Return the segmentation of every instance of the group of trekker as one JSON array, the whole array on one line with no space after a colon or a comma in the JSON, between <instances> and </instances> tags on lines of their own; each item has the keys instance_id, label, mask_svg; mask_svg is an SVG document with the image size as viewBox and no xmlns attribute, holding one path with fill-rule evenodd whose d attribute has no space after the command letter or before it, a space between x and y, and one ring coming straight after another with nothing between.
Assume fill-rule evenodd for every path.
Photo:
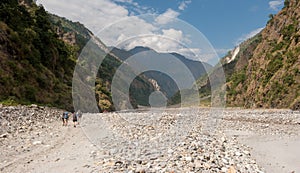
<instances>
[{"instance_id":1,"label":"group of trekker","mask_svg":"<svg viewBox=\"0 0 300 173\"><path fill-rule=\"evenodd\" d=\"M80 110L76 112L67 112L67 111L63 113L62 117L63 125L63 126L67 126L68 125L68 121L69 117L73 116L72 117L74 125L75 128L79 123L79 121L82 116L82 114Z\"/></svg>"}]
</instances>

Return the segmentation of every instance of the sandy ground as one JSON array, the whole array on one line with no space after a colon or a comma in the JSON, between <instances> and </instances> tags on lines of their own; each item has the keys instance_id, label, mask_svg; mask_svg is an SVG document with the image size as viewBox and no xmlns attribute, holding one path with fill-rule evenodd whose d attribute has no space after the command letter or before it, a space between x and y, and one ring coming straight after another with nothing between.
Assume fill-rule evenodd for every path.
<instances>
[{"instance_id":1,"label":"sandy ground","mask_svg":"<svg viewBox=\"0 0 300 173\"><path fill-rule=\"evenodd\" d=\"M259 135L252 132L244 131L226 130L226 134L230 136L234 136L243 144L248 146L252 148L251 155L255 158L257 162L263 169L267 173L292 173L294 170L294 173L300 173L300 137L285 137L273 135Z\"/></svg>"},{"instance_id":2,"label":"sandy ground","mask_svg":"<svg viewBox=\"0 0 300 173\"><path fill-rule=\"evenodd\" d=\"M258 125L254 123L246 130L237 130L233 128L224 130L226 135L237 137L239 142L252 148L251 154L255 159L258 164L262 167L265 173L300 173L300 131L299 127L300 127L299 121L300 115L299 111L293 113L296 115L298 124L293 124L289 125L271 122L265 123ZM265 124L269 127L274 126L273 129L275 131L281 129L283 133L282 134L262 133L260 132L266 127ZM243 123L247 124L250 122L245 122ZM269 110L272 111L279 111L277 110ZM264 128L258 128L262 126ZM292 133L295 135L290 135Z\"/></svg>"},{"instance_id":3,"label":"sandy ground","mask_svg":"<svg viewBox=\"0 0 300 173\"><path fill-rule=\"evenodd\" d=\"M257 161L257 163L263 167L267 173L289 173L293 172L298 173L300 172L300 138L294 138L275 136L262 136L250 135L245 138L240 138L241 142L251 147L252 149L252 156L254 156Z\"/></svg>"}]
</instances>

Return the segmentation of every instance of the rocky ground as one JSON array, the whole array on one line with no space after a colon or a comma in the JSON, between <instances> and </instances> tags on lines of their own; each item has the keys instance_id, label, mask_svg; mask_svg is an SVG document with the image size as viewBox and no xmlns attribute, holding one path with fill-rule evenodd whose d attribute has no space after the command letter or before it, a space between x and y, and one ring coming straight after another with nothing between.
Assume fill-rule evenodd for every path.
<instances>
[{"instance_id":1,"label":"rocky ground","mask_svg":"<svg viewBox=\"0 0 300 173\"><path fill-rule=\"evenodd\" d=\"M299 172L300 154L295 144L299 141L300 113L295 111L285 110L251 110L229 109L224 110L223 115L221 110L211 110L207 108L174 109L96 114L84 114L79 126L75 128L69 123L68 127L63 126L60 118L62 111L33 105L28 107L21 106L17 107L0 107L0 120L1 124L0 135L0 172L215 172L234 173L273 172Z\"/></svg>"},{"instance_id":2,"label":"rocky ground","mask_svg":"<svg viewBox=\"0 0 300 173\"><path fill-rule=\"evenodd\" d=\"M1 150L0 157L0 173L5 168L21 160L26 156L34 157L38 152L44 152L48 149L52 147L56 147L58 141L63 137L57 130L60 125L60 115L62 114L62 110L55 109L51 109L46 107L40 107L36 105L26 106L6 106L0 105L0 146ZM27 162L30 163L31 159L27 160Z\"/></svg>"}]
</instances>

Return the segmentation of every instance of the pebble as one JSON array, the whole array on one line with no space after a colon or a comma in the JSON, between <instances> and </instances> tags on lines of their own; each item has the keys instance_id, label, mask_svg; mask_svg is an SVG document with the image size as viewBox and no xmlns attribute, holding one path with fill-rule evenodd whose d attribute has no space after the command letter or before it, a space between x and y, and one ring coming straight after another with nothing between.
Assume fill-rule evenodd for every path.
<instances>
[{"instance_id":1,"label":"pebble","mask_svg":"<svg viewBox=\"0 0 300 173\"><path fill-rule=\"evenodd\" d=\"M238 151L236 152L235 153L236 156L241 156L243 154Z\"/></svg>"},{"instance_id":2,"label":"pebble","mask_svg":"<svg viewBox=\"0 0 300 173\"><path fill-rule=\"evenodd\" d=\"M242 152L246 155L249 155L251 153L249 151L245 150Z\"/></svg>"},{"instance_id":3,"label":"pebble","mask_svg":"<svg viewBox=\"0 0 300 173\"><path fill-rule=\"evenodd\" d=\"M185 160L189 162L193 161L192 160L192 157L186 157Z\"/></svg>"},{"instance_id":4,"label":"pebble","mask_svg":"<svg viewBox=\"0 0 300 173\"><path fill-rule=\"evenodd\" d=\"M7 138L8 137L8 133L7 133L0 135L0 138Z\"/></svg>"},{"instance_id":5,"label":"pebble","mask_svg":"<svg viewBox=\"0 0 300 173\"><path fill-rule=\"evenodd\" d=\"M42 144L42 141L35 141L31 144L36 145L38 145Z\"/></svg>"},{"instance_id":6,"label":"pebble","mask_svg":"<svg viewBox=\"0 0 300 173\"><path fill-rule=\"evenodd\" d=\"M226 167L222 167L221 169L221 173L222 172L226 173L228 169Z\"/></svg>"},{"instance_id":7,"label":"pebble","mask_svg":"<svg viewBox=\"0 0 300 173\"><path fill-rule=\"evenodd\" d=\"M229 167L231 168L229 168L227 173L236 173L236 169L232 166Z\"/></svg>"}]
</instances>

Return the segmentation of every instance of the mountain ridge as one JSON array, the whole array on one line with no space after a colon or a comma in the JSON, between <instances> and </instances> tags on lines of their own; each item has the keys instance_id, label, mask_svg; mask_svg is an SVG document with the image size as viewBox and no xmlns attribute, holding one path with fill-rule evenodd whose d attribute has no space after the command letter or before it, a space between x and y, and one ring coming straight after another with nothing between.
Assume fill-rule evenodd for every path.
<instances>
[{"instance_id":1,"label":"mountain ridge","mask_svg":"<svg viewBox=\"0 0 300 173\"><path fill-rule=\"evenodd\" d=\"M155 56L160 58L164 60L165 56L170 56L175 58L179 60L183 63L183 65L189 69L195 79L199 78L201 76L205 75L207 70L211 69L213 67L208 64L204 62L197 61L189 59L184 56L177 53L160 53L148 47L138 46L137 47L127 50L116 48L111 48L111 52L119 57L124 61L125 61L132 56L136 55L146 57L150 59ZM170 99L173 96L179 91L178 87L174 80L167 74L162 73L162 72L153 71L149 71L142 74L146 76L146 77L152 80L154 79L163 93L167 96L166 97ZM173 69L178 71L180 69Z\"/></svg>"},{"instance_id":2,"label":"mountain ridge","mask_svg":"<svg viewBox=\"0 0 300 173\"><path fill-rule=\"evenodd\" d=\"M209 72L210 78L218 77L218 72L222 67L225 74L226 80L226 106L231 107L256 108L281 108L300 109L300 9L300 2L293 0L285 0L283 9L275 15L270 15L270 19L263 30L256 35L243 42L231 51L219 61L220 67L216 66ZM207 75L198 79L196 83L200 86L199 93L200 97L210 100L211 90L210 82ZM170 100L174 103L180 103L179 92Z\"/></svg>"},{"instance_id":3,"label":"mountain ridge","mask_svg":"<svg viewBox=\"0 0 300 173\"><path fill-rule=\"evenodd\" d=\"M283 8L277 15L270 15L270 19L264 29L259 34L243 43L242 44L248 44L241 49L237 56L238 57L235 62L229 63L225 63L223 58L223 66L228 73L227 86L228 87L227 102L229 106L238 106L250 108L286 108L299 109L300 101L300 72L300 45L299 40L300 32L299 28L300 10L300 1L286 0ZM228 66L232 66L231 72L225 68Z\"/></svg>"}]
</instances>

